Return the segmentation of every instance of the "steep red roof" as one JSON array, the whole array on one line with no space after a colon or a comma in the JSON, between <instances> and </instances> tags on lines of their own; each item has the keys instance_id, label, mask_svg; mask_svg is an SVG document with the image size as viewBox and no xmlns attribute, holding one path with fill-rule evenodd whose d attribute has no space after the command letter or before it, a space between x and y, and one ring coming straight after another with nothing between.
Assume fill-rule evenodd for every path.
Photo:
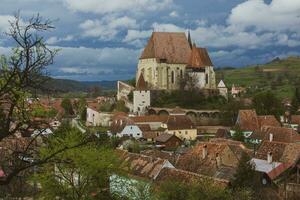
<instances>
[{"instance_id":1,"label":"steep red roof","mask_svg":"<svg viewBox=\"0 0 300 200\"><path fill-rule=\"evenodd\" d=\"M164 142L166 142L172 138L172 137L176 137L179 141L180 139L176 136L171 134L165 133L163 133L161 134L154 139L158 142L166 143Z\"/></svg>"},{"instance_id":2,"label":"steep red roof","mask_svg":"<svg viewBox=\"0 0 300 200\"><path fill-rule=\"evenodd\" d=\"M193 123L189 117L185 115L169 115L167 120L166 123L169 131L170 130L178 130L189 129L193 129L195 128Z\"/></svg>"},{"instance_id":3,"label":"steep red roof","mask_svg":"<svg viewBox=\"0 0 300 200\"><path fill-rule=\"evenodd\" d=\"M147 90L147 83L145 81L143 74L141 73L137 82L136 87L137 90Z\"/></svg>"},{"instance_id":4,"label":"steep red roof","mask_svg":"<svg viewBox=\"0 0 300 200\"><path fill-rule=\"evenodd\" d=\"M267 126L279 127L281 126L280 122L276 119L274 115L266 115L264 116L258 116L258 120L259 124L260 127Z\"/></svg>"},{"instance_id":5,"label":"steep red roof","mask_svg":"<svg viewBox=\"0 0 300 200\"><path fill-rule=\"evenodd\" d=\"M203 48L197 48L195 44L194 44L192 48L192 51L189 59L188 66L190 68L203 68L207 66L213 66L211 60L207 51L207 49Z\"/></svg>"},{"instance_id":6,"label":"steep red roof","mask_svg":"<svg viewBox=\"0 0 300 200\"><path fill-rule=\"evenodd\" d=\"M238 115L237 124L240 128L241 130L246 131L254 131L258 129L259 129L259 124L257 115L255 110L240 110Z\"/></svg>"},{"instance_id":7,"label":"steep red roof","mask_svg":"<svg viewBox=\"0 0 300 200\"><path fill-rule=\"evenodd\" d=\"M141 59L156 58L159 63L162 60L167 63L178 64L187 64L191 53L191 49L188 41L186 37L185 33L163 32L153 32L140 58Z\"/></svg>"},{"instance_id":8,"label":"steep red roof","mask_svg":"<svg viewBox=\"0 0 300 200\"><path fill-rule=\"evenodd\" d=\"M266 126L261 128L262 132L264 135L264 140L269 140L270 133L271 134L273 134L273 141L281 142L292 143L300 142L300 135L295 131L291 128L279 127L274 127Z\"/></svg>"}]
</instances>

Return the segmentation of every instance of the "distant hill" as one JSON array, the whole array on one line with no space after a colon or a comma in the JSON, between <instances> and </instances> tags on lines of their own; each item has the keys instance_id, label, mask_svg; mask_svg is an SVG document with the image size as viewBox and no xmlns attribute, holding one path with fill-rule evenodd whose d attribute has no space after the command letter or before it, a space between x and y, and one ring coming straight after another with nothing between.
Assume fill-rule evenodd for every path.
<instances>
[{"instance_id":1,"label":"distant hill","mask_svg":"<svg viewBox=\"0 0 300 200\"><path fill-rule=\"evenodd\" d=\"M83 82L71 80L63 79L58 79L50 78L46 83L46 88L51 88L52 91L63 92L86 92L90 88L93 86L98 86L103 90L116 90L116 81L97 81L91 82L87 81Z\"/></svg>"},{"instance_id":2,"label":"distant hill","mask_svg":"<svg viewBox=\"0 0 300 200\"><path fill-rule=\"evenodd\" d=\"M266 64L262 65L257 65L240 68L232 69L220 69L216 71L218 81L222 79L224 80L227 87L231 88L233 84L240 86L247 87L254 92L257 92L257 90L265 90L270 89L278 95L281 99L287 98L291 98L294 93L295 84L300 86L300 57L287 57L289 58L281 59L277 58Z\"/></svg>"}]
</instances>

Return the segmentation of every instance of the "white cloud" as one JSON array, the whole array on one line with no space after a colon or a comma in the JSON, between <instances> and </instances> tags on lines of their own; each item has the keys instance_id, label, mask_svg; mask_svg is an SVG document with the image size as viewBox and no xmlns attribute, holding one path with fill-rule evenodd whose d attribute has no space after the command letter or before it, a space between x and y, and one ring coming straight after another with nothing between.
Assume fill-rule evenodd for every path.
<instances>
[{"instance_id":1,"label":"white cloud","mask_svg":"<svg viewBox=\"0 0 300 200\"><path fill-rule=\"evenodd\" d=\"M80 28L84 30L83 35L87 37L97 37L102 40L110 40L114 38L119 32L121 30L127 29L130 28L137 28L138 26L136 22L136 20L126 16L120 17L119 17L108 16L100 20L87 20L79 25Z\"/></svg>"},{"instance_id":2,"label":"white cloud","mask_svg":"<svg viewBox=\"0 0 300 200\"><path fill-rule=\"evenodd\" d=\"M263 0L248 0L245 2L240 4L233 8L229 17L227 21L229 25L242 30L253 27L258 31L285 31L287 30L300 32L300 0L272 0L270 4L265 3Z\"/></svg>"},{"instance_id":3,"label":"white cloud","mask_svg":"<svg viewBox=\"0 0 300 200\"><path fill-rule=\"evenodd\" d=\"M53 45L63 41L70 41L74 40L74 36L70 35L65 36L67 37L60 38L56 37L56 36L48 38L46 41L46 44L51 45Z\"/></svg>"},{"instance_id":4,"label":"white cloud","mask_svg":"<svg viewBox=\"0 0 300 200\"><path fill-rule=\"evenodd\" d=\"M64 1L68 8L74 11L84 12L88 13L105 14L109 13L130 12L134 12L155 11L160 10L168 8L172 5L173 1L174 0L64 0Z\"/></svg>"},{"instance_id":5,"label":"white cloud","mask_svg":"<svg viewBox=\"0 0 300 200\"><path fill-rule=\"evenodd\" d=\"M177 12L178 11L173 11L168 15L171 17L178 17L179 16Z\"/></svg>"},{"instance_id":6,"label":"white cloud","mask_svg":"<svg viewBox=\"0 0 300 200\"><path fill-rule=\"evenodd\" d=\"M10 25L9 21L13 21L14 19L14 17L9 15L0 15L0 30L1 32L5 32L8 31L8 30L10 26Z\"/></svg>"},{"instance_id":7,"label":"white cloud","mask_svg":"<svg viewBox=\"0 0 300 200\"><path fill-rule=\"evenodd\" d=\"M168 23L166 24L160 24L156 22L152 24L152 26L154 30L154 31L161 32L184 32L187 30L185 29L180 27L173 24Z\"/></svg>"}]
</instances>

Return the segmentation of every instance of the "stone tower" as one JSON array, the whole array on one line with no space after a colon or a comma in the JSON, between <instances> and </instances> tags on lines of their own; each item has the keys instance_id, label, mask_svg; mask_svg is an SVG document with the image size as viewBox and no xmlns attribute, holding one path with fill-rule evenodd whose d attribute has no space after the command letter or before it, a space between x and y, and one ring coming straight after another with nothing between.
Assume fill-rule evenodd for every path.
<instances>
[{"instance_id":1,"label":"stone tower","mask_svg":"<svg viewBox=\"0 0 300 200\"><path fill-rule=\"evenodd\" d=\"M151 102L150 91L148 88L144 78L143 73L141 73L137 82L135 90L133 92L133 111L135 114L142 115L146 113L148 107L150 106Z\"/></svg>"}]
</instances>

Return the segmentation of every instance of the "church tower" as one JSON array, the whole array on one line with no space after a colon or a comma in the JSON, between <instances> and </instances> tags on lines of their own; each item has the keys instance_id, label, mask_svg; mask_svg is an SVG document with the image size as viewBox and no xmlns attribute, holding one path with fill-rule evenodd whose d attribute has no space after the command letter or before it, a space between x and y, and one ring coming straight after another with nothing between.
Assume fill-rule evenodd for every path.
<instances>
[{"instance_id":1,"label":"church tower","mask_svg":"<svg viewBox=\"0 0 300 200\"><path fill-rule=\"evenodd\" d=\"M133 92L133 111L135 114L142 115L146 113L148 107L150 106L151 102L150 95L150 91L148 88L144 78L143 73L141 73L137 82L135 90Z\"/></svg>"}]
</instances>

